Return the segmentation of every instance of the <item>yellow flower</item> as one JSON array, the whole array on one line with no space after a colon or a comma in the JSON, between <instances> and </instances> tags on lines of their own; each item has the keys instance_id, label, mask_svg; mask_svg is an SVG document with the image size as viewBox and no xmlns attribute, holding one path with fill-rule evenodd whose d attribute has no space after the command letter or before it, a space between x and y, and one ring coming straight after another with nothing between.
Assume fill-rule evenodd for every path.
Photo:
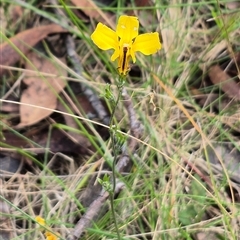
<instances>
[{"instance_id":1,"label":"yellow flower","mask_svg":"<svg viewBox=\"0 0 240 240\"><path fill-rule=\"evenodd\" d=\"M60 236L59 233L55 233L57 234L55 235L49 231L45 231L44 236L45 234L46 240L57 240L58 238L56 235ZM46 228L52 230L47 226L46 225L45 219L41 218L43 217L38 216L34 219L38 222L38 223L46 227Z\"/></svg>"},{"instance_id":2,"label":"yellow flower","mask_svg":"<svg viewBox=\"0 0 240 240\"><path fill-rule=\"evenodd\" d=\"M121 75L126 75L129 70L129 61L131 57L133 62L136 62L135 52L140 52L146 55L154 54L161 49L161 44L159 38L159 34L156 32L152 33L138 34L139 22L137 17L129 16L120 16L119 20L117 25L116 32L111 29L102 23L98 23L97 27L91 36L92 41L101 49L104 50L114 49L114 52L110 60L114 61L118 58L118 70Z\"/></svg>"},{"instance_id":3,"label":"yellow flower","mask_svg":"<svg viewBox=\"0 0 240 240\"><path fill-rule=\"evenodd\" d=\"M47 231L45 232L46 240L57 240L58 238L58 237L50 232Z\"/></svg>"},{"instance_id":4,"label":"yellow flower","mask_svg":"<svg viewBox=\"0 0 240 240\"><path fill-rule=\"evenodd\" d=\"M37 216L35 219L38 223L44 226L45 226L46 222L45 224L45 219L41 218L43 217Z\"/></svg>"}]
</instances>

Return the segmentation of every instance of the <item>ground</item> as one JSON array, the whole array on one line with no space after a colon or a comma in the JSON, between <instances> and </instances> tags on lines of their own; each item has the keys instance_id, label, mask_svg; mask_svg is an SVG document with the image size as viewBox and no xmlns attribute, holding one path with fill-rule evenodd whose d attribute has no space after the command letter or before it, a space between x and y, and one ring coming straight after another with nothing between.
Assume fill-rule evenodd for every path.
<instances>
[{"instance_id":1,"label":"ground","mask_svg":"<svg viewBox=\"0 0 240 240\"><path fill-rule=\"evenodd\" d=\"M240 1L173 1L116 1L71 0L67 1L15 1L1 0L0 5L0 202L0 239L141 239L178 239L182 240L223 239L240 239L240 177L240 104L240 30ZM118 61L110 61L114 49L103 49L95 44L91 36L99 22L116 31L119 16L136 16L139 22L139 34L158 32L161 48L146 56L140 52L136 52L136 62L125 58L129 65L125 76L119 76Z\"/></svg>"}]
</instances>

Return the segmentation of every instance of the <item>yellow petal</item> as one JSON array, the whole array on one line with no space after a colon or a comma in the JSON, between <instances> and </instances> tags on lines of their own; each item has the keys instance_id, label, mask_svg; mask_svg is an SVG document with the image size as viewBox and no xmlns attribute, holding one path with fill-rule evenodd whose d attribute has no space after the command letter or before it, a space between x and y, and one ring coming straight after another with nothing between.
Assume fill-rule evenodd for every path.
<instances>
[{"instance_id":1,"label":"yellow petal","mask_svg":"<svg viewBox=\"0 0 240 240\"><path fill-rule=\"evenodd\" d=\"M115 61L119 56L120 55L119 50L119 48L116 48L112 56L111 57L111 61Z\"/></svg>"},{"instance_id":2,"label":"yellow petal","mask_svg":"<svg viewBox=\"0 0 240 240\"><path fill-rule=\"evenodd\" d=\"M154 54L155 53L159 50L161 49L161 44L159 38L159 34L156 32L152 33L148 33L137 36L133 44L132 45L132 49L133 55L132 53L133 62L135 62L135 57L134 53L138 51L146 55Z\"/></svg>"},{"instance_id":3,"label":"yellow petal","mask_svg":"<svg viewBox=\"0 0 240 240\"><path fill-rule=\"evenodd\" d=\"M132 41L138 34L139 22L137 18L138 17L128 16L120 16L119 20L118 21L116 32L119 37L123 40L123 42L128 44L132 42Z\"/></svg>"},{"instance_id":4,"label":"yellow petal","mask_svg":"<svg viewBox=\"0 0 240 240\"><path fill-rule=\"evenodd\" d=\"M133 63L135 63L136 62L135 51L134 52L132 46L130 49L130 55L132 58Z\"/></svg>"},{"instance_id":5,"label":"yellow petal","mask_svg":"<svg viewBox=\"0 0 240 240\"><path fill-rule=\"evenodd\" d=\"M118 37L116 33L111 29L105 25L99 22L94 32L92 33L91 38L93 41L100 49L105 50L114 49L118 48Z\"/></svg>"},{"instance_id":6,"label":"yellow petal","mask_svg":"<svg viewBox=\"0 0 240 240\"><path fill-rule=\"evenodd\" d=\"M39 224L44 225L45 225L45 219L41 218L43 217L37 216L35 219Z\"/></svg>"},{"instance_id":7,"label":"yellow petal","mask_svg":"<svg viewBox=\"0 0 240 240\"><path fill-rule=\"evenodd\" d=\"M46 236L46 240L56 240L59 238L57 236L52 233L48 231L46 231L44 235Z\"/></svg>"}]
</instances>

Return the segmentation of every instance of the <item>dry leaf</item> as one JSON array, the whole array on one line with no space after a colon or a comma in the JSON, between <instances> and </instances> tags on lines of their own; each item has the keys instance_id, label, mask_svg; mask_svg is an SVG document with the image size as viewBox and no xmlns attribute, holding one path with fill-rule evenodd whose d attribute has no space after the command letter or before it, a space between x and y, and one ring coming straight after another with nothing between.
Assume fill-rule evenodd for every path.
<instances>
[{"instance_id":1,"label":"dry leaf","mask_svg":"<svg viewBox=\"0 0 240 240\"><path fill-rule=\"evenodd\" d=\"M110 21L111 17L109 14L105 13L103 13L101 9L91 0L71 0L71 1L75 6L81 8L79 9L85 13L85 14L91 18L93 18L102 23L106 24L112 28L115 29L115 26L111 20Z\"/></svg>"},{"instance_id":2,"label":"dry leaf","mask_svg":"<svg viewBox=\"0 0 240 240\"><path fill-rule=\"evenodd\" d=\"M18 113L19 111L19 105L16 104L11 102L2 102L1 105L1 111L3 112L14 113Z\"/></svg>"},{"instance_id":3,"label":"dry leaf","mask_svg":"<svg viewBox=\"0 0 240 240\"><path fill-rule=\"evenodd\" d=\"M24 15L24 10L21 6L17 5L11 5L10 8L11 22L12 24L16 24L20 17L22 17L23 13Z\"/></svg>"},{"instance_id":4,"label":"dry leaf","mask_svg":"<svg viewBox=\"0 0 240 240\"><path fill-rule=\"evenodd\" d=\"M24 81L24 83L29 86L22 94L21 99L20 112L20 116L21 122L19 126L23 126L30 125L36 123L50 115L57 105L57 94L62 91L66 84L65 80L60 77L56 77L52 78L42 77L38 72L34 73L36 74L27 72ZM58 76L67 76L67 72L49 60L41 56L34 52L31 52L28 56L29 61L26 64L26 68L30 70L37 70L41 72L54 74ZM36 107L27 106L26 104L36 105ZM48 108L51 110L39 108L37 106Z\"/></svg>"},{"instance_id":5,"label":"dry leaf","mask_svg":"<svg viewBox=\"0 0 240 240\"><path fill-rule=\"evenodd\" d=\"M150 6L152 5L151 1L149 0L135 0L135 5L139 7Z\"/></svg>"},{"instance_id":6,"label":"dry leaf","mask_svg":"<svg viewBox=\"0 0 240 240\"><path fill-rule=\"evenodd\" d=\"M228 96L237 100L240 100L240 85L235 82L229 75L220 68L220 66L216 65L214 66L212 66L209 70L209 76L211 80L214 84L219 86Z\"/></svg>"},{"instance_id":7,"label":"dry leaf","mask_svg":"<svg viewBox=\"0 0 240 240\"><path fill-rule=\"evenodd\" d=\"M40 41L45 38L48 34L52 33L56 33L67 32L67 30L56 24L53 24L49 25L38 27L24 31L16 35L7 41L0 45L0 65L12 66L14 64L21 58L20 52L25 55L30 49ZM0 76L4 74L5 71L6 70L0 67Z\"/></svg>"},{"instance_id":8,"label":"dry leaf","mask_svg":"<svg viewBox=\"0 0 240 240\"><path fill-rule=\"evenodd\" d=\"M228 8L231 9L236 9L240 8L240 2L238 1L233 1L231 2L227 2L225 3Z\"/></svg>"},{"instance_id":9,"label":"dry leaf","mask_svg":"<svg viewBox=\"0 0 240 240\"><path fill-rule=\"evenodd\" d=\"M214 144L214 151L211 147L207 147L207 152L209 161L214 165L219 167L221 170L223 166L221 164L220 160L221 160L228 173L230 178L239 183L240 183L240 156L240 151L239 151L233 146L229 143L225 142L225 143L218 144ZM220 157L222 159L219 159L219 155Z\"/></svg>"}]
</instances>

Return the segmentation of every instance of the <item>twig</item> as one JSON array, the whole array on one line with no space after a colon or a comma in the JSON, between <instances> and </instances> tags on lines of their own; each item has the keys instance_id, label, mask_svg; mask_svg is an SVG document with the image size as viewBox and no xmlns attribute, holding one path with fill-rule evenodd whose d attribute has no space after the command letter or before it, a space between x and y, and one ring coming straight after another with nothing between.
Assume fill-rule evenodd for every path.
<instances>
[{"instance_id":1,"label":"twig","mask_svg":"<svg viewBox=\"0 0 240 240\"><path fill-rule=\"evenodd\" d=\"M100 120L101 121L105 124L108 125L110 120L109 115L106 111L102 103L96 94L97 93L94 93L92 89L89 88L87 84L81 83L81 88L83 92L83 93L91 104L94 109L96 112ZM76 53L75 48L75 44L71 36L69 35L68 34L66 41L66 45L69 58L70 58L73 65L74 69L75 72L82 77L82 68L79 59L78 55Z\"/></svg>"},{"instance_id":2,"label":"twig","mask_svg":"<svg viewBox=\"0 0 240 240\"><path fill-rule=\"evenodd\" d=\"M99 217L99 214L103 207L109 197L109 192L106 191L102 189L101 194L92 202L87 211L78 222L75 227L72 233L67 238L67 240L76 240L80 238L84 233L85 230L91 226L93 221L98 217ZM123 183L119 182L116 185L115 192L116 194L120 192L123 189L124 185Z\"/></svg>"}]
</instances>

